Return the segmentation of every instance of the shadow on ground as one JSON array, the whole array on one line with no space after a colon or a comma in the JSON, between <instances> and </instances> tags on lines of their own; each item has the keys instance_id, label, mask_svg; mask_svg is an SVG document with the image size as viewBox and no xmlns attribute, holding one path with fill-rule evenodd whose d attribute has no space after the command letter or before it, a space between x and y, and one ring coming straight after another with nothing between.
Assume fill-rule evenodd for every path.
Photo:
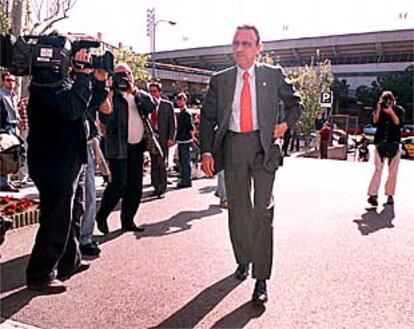
<instances>
[{"instance_id":1,"label":"shadow on ground","mask_svg":"<svg viewBox=\"0 0 414 329\"><path fill-rule=\"evenodd\" d=\"M375 232L385 228L393 228L394 226L392 222L395 217L394 205L390 205L386 204L383 209L379 214L376 208L368 209L361 217L361 219L357 219L353 221L357 224L357 227L361 234L362 235L368 235Z\"/></svg>"},{"instance_id":2,"label":"shadow on ground","mask_svg":"<svg viewBox=\"0 0 414 329\"><path fill-rule=\"evenodd\" d=\"M235 279L233 273L200 292L199 294L180 309L166 319L161 323L151 328L193 328L211 311L232 291L241 284L241 281ZM228 325L234 328L239 327L238 323L247 323L251 317L249 311L250 307L246 304L234 311L217 322L216 325Z\"/></svg>"},{"instance_id":3,"label":"shadow on ground","mask_svg":"<svg viewBox=\"0 0 414 329\"><path fill-rule=\"evenodd\" d=\"M150 224L142 225L145 229L145 232L136 234L137 239L138 238L159 236L163 236L178 233L191 229L192 225L191 222L204 218L216 215L222 212L222 210L219 206L215 205L208 205L210 206L206 209L198 211L182 211L163 221Z\"/></svg>"}]
</instances>

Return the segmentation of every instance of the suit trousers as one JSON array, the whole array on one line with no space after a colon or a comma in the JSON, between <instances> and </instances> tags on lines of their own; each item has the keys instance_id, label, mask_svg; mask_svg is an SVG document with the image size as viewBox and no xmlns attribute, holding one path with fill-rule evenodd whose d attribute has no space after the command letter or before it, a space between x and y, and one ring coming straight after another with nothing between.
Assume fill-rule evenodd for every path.
<instances>
[{"instance_id":1,"label":"suit trousers","mask_svg":"<svg viewBox=\"0 0 414 329\"><path fill-rule=\"evenodd\" d=\"M76 269L79 265L81 260L81 255L79 250L80 220L84 209L83 198L83 191L84 187L80 182L80 174L83 169L83 165L79 163L65 169L61 168L57 171L55 167L36 165L30 166L30 161L29 166L30 176L33 180L39 192L40 200L40 206L39 227L30 259L28 265L26 273L28 283L40 283L52 279L57 275L65 275L70 273Z\"/></svg>"},{"instance_id":2,"label":"suit trousers","mask_svg":"<svg viewBox=\"0 0 414 329\"><path fill-rule=\"evenodd\" d=\"M230 236L236 260L239 264L253 263L253 278L265 280L270 279L273 255L273 226L274 202L272 193L275 176L275 172L268 172L263 168L264 151L261 145L259 131L249 133L239 133L227 132L224 143L224 154L225 178L229 211L229 224ZM253 188L253 201L252 198L252 186Z\"/></svg>"},{"instance_id":3,"label":"suit trousers","mask_svg":"<svg viewBox=\"0 0 414 329\"><path fill-rule=\"evenodd\" d=\"M121 218L121 224L123 228L134 224L134 217L139 207L142 195L143 183L143 154L146 146L142 140L139 144L128 144L127 153L127 159L108 159L110 170L112 174L112 181L108 183L103 195L100 208L97 214L97 219L106 220L122 197Z\"/></svg>"},{"instance_id":4,"label":"suit trousers","mask_svg":"<svg viewBox=\"0 0 414 329\"><path fill-rule=\"evenodd\" d=\"M166 165L162 166L161 164L160 166L160 159L157 159L154 155L150 154L151 160L151 184L154 188L156 193L161 194L165 193L167 188L167 176ZM164 147L162 147L164 163L165 163L166 159L168 159L168 148Z\"/></svg>"}]
</instances>

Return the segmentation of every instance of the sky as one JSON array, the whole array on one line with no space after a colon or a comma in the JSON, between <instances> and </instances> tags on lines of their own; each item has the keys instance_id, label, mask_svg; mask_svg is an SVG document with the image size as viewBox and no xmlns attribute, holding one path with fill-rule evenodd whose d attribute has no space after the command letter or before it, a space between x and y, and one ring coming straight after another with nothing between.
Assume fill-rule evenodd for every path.
<instances>
[{"instance_id":1,"label":"sky","mask_svg":"<svg viewBox=\"0 0 414 329\"><path fill-rule=\"evenodd\" d=\"M103 34L103 40L114 45L121 43L141 53L150 53L150 41L146 31L148 8L155 8L156 20L170 20L178 23L173 26L161 21L156 28L156 51L170 50L230 44L236 27L243 24L253 24L257 26L264 41L317 36L414 28L414 0L283 0L115 0L78 0L70 14L69 18L55 25L62 32L86 33L95 37L99 31Z\"/></svg>"}]
</instances>

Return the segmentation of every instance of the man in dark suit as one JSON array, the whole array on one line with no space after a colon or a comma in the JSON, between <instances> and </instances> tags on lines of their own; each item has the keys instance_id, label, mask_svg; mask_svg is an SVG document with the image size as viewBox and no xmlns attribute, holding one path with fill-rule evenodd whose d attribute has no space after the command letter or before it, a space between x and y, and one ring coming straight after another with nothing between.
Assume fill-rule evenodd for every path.
<instances>
[{"instance_id":1,"label":"man in dark suit","mask_svg":"<svg viewBox=\"0 0 414 329\"><path fill-rule=\"evenodd\" d=\"M161 98L162 87L161 83L153 82L149 84L149 91L157 103L156 110L152 112L150 118L154 131L158 136L161 148L163 152L164 160L168 162L168 149L174 145L174 141L176 126L175 121L173 104L167 100ZM155 190L154 195L159 197L166 192L167 184L166 166L160 166L158 162L151 158L151 181Z\"/></svg>"},{"instance_id":2,"label":"man in dark suit","mask_svg":"<svg viewBox=\"0 0 414 329\"><path fill-rule=\"evenodd\" d=\"M300 116L302 108L299 97L286 77L281 67L277 67L255 63L256 57L261 49L260 37L258 31L254 26L245 25L237 28L232 44L234 58L237 65L214 75L211 79L208 92L201 113L201 144L203 169L209 177L224 168L226 186L228 197L230 237L238 267L235 276L242 281L249 275L249 264L253 263L253 277L257 279L252 299L259 303L264 303L268 300L266 282L270 278L273 254L273 233L272 226L274 207L272 192L276 170L281 163L282 156L280 146L274 141L282 137L286 130L294 125ZM282 99L286 115L280 119L279 104ZM254 197L252 202L251 195L252 179L254 186Z\"/></svg>"}]
</instances>

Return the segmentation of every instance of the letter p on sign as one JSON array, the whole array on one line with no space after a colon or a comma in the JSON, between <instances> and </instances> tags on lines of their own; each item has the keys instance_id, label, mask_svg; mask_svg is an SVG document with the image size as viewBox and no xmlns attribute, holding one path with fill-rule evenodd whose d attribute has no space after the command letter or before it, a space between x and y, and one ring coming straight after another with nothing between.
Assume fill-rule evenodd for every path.
<instances>
[{"instance_id":1,"label":"letter p on sign","mask_svg":"<svg viewBox=\"0 0 414 329\"><path fill-rule=\"evenodd\" d=\"M320 103L321 107L332 107L333 99L333 95L332 91L328 92L322 92L320 98Z\"/></svg>"}]
</instances>

